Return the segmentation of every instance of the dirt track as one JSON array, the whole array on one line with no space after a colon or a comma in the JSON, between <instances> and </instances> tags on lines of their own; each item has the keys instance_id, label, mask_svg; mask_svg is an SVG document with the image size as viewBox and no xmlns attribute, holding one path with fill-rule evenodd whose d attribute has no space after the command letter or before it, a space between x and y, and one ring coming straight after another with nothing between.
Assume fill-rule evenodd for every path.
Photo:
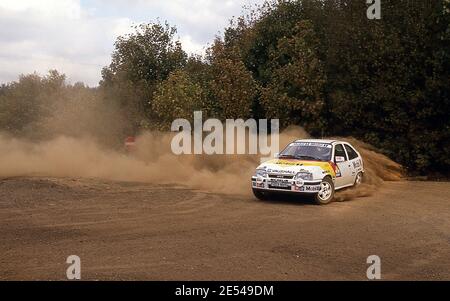
<instances>
[{"instance_id":1,"label":"dirt track","mask_svg":"<svg viewBox=\"0 0 450 301\"><path fill-rule=\"evenodd\" d=\"M307 201L297 201L287 198L262 202L249 197L222 195L190 190L180 187L80 179L37 178L12 178L0 180L0 279L65 279L66 258L73 253L81 257L82 279L195 280L265 280L366 279L366 257L375 253L382 258L382 279L398 280L409 279L450 279L450 183L410 182L387 182L374 196L323 206L316 206Z\"/></svg>"}]
</instances>

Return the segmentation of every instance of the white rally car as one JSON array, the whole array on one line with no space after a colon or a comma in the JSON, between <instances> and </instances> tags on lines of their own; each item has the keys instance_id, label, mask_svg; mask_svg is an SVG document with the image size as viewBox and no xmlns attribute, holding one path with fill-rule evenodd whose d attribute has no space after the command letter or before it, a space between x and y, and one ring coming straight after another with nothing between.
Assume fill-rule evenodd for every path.
<instances>
[{"instance_id":1,"label":"white rally car","mask_svg":"<svg viewBox=\"0 0 450 301\"><path fill-rule=\"evenodd\" d=\"M263 199L270 193L277 193L284 192L313 195L317 204L329 204L333 199L335 190L337 190L347 187L360 185L363 179L364 169L362 157L354 147L347 142L330 140L307 139L309 140L298 140L291 143L280 153L275 156L276 158L264 163L257 167L255 174L252 178L252 187L254 195L259 199Z\"/></svg>"}]
</instances>

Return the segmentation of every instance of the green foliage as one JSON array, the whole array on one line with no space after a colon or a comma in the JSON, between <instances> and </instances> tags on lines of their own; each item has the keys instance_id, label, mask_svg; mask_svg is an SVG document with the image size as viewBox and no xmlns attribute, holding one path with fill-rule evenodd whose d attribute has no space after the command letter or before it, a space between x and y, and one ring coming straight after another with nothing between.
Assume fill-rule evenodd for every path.
<instances>
[{"instance_id":1,"label":"green foliage","mask_svg":"<svg viewBox=\"0 0 450 301\"><path fill-rule=\"evenodd\" d=\"M278 40L277 47L271 50L269 56L271 73L266 86L263 90L261 99L261 103L267 113L267 117L272 118L280 118L282 126L286 127L292 124L298 124L302 123L307 129L315 128L321 128L321 117L324 101L323 88L325 81L325 75L323 69L322 63L317 55L318 42L311 22L307 21L301 21L296 25L292 37L283 37Z\"/></svg>"},{"instance_id":2,"label":"green foliage","mask_svg":"<svg viewBox=\"0 0 450 301\"><path fill-rule=\"evenodd\" d=\"M444 1L423 2L399 1L384 1L382 5L383 12L381 21L369 21L365 16L353 13L364 9L364 5L351 1L341 12L334 15L333 27L326 28L325 41L330 41L329 45L323 43L327 77L326 90L328 91L326 101L327 116L333 126L327 127L326 132L339 135L353 135L379 147L387 154L404 165L411 171L420 173L433 172L448 173L449 168L447 156L449 148L448 139L449 110L448 37L449 14L443 9Z\"/></svg>"},{"instance_id":3,"label":"green foliage","mask_svg":"<svg viewBox=\"0 0 450 301\"><path fill-rule=\"evenodd\" d=\"M60 90L65 86L65 76L59 73L55 70L51 70L46 76L42 77L36 74L25 75L21 75L18 82L13 82L1 88L0 99L0 130L6 131L15 135L26 135L31 134L35 124L51 113L51 100L60 96Z\"/></svg>"},{"instance_id":4,"label":"green foliage","mask_svg":"<svg viewBox=\"0 0 450 301\"><path fill-rule=\"evenodd\" d=\"M183 50L179 41L174 41L174 36L177 30L167 24L163 25L158 23L152 24L143 24L135 27L135 32L118 38L115 44L115 49L112 55L112 61L109 68L113 75L119 75L134 83L144 81L149 84L161 81L167 78L171 72L184 66L186 62L187 56Z\"/></svg>"},{"instance_id":5,"label":"green foliage","mask_svg":"<svg viewBox=\"0 0 450 301\"><path fill-rule=\"evenodd\" d=\"M166 24L154 23L137 26L134 33L117 38L111 64L103 70L99 89L89 89L79 85L67 86L63 76L54 71L42 78L34 74L20 77L20 81L0 86L0 129L17 134L23 134L37 128L42 117L54 116L59 104L72 104L74 110L81 106L96 112L99 107L120 112L127 125L125 131L129 136L144 128L168 128L175 118L192 118L193 110L203 110L204 117L231 118L279 118L283 127L293 124L303 126L314 136L330 135L354 136L374 145L406 167L413 173L434 173L449 174L450 166L450 73L450 4L448 0L419 1L401 0L382 0L382 20L368 20L366 16L367 5L364 1L342 0L273 0L232 21L222 38L216 38L204 57L194 56L188 57L175 37L176 29ZM87 103L73 96L76 90L81 97L93 100ZM88 121L90 129L96 127L99 123Z\"/></svg>"},{"instance_id":6,"label":"green foliage","mask_svg":"<svg viewBox=\"0 0 450 301\"><path fill-rule=\"evenodd\" d=\"M112 55L112 61L109 67L103 69L102 74L103 78L100 84L104 91L110 99L122 105L127 112L129 118L135 129L142 128L158 116L153 115L151 111L153 95L158 84L169 77L171 72L182 68L186 65L187 57L181 46L180 42L174 40L176 29L167 24L152 23L136 26L133 33L118 38L115 44L115 49Z\"/></svg>"},{"instance_id":7,"label":"green foliage","mask_svg":"<svg viewBox=\"0 0 450 301\"><path fill-rule=\"evenodd\" d=\"M300 1L274 1L267 3L248 17L241 17L229 28L225 30L225 46L236 51L262 90L253 107L256 117L281 118L282 125L297 124L303 126L314 135L352 135L376 146L415 173L439 172L449 174L449 87L449 53L449 1L401 1L387 0L382 2L382 20L368 20L366 16L367 4L363 1L339 0L304 0Z\"/></svg>"},{"instance_id":8,"label":"green foliage","mask_svg":"<svg viewBox=\"0 0 450 301\"><path fill-rule=\"evenodd\" d=\"M229 119L248 118L252 116L252 108L258 89L257 83L253 78L251 74L246 68L235 48L227 49L224 43L217 39L209 52L209 62L211 66L211 70L212 76L209 84L210 96L215 104L213 108L215 115L221 119Z\"/></svg>"},{"instance_id":9,"label":"green foliage","mask_svg":"<svg viewBox=\"0 0 450 301\"><path fill-rule=\"evenodd\" d=\"M204 101L204 94L200 85L192 81L187 72L179 70L171 73L168 79L160 83L154 95L152 106L153 112L158 120L158 127L164 129L170 129L171 122L178 118L184 118L192 121L193 111L198 110L202 110Z\"/></svg>"},{"instance_id":10,"label":"green foliage","mask_svg":"<svg viewBox=\"0 0 450 301\"><path fill-rule=\"evenodd\" d=\"M118 140L122 141L127 126L119 109L104 98L98 89L90 88L81 83L70 85L65 82L65 76L52 69L47 75L41 76L34 74L20 76L19 81L0 86L0 133L5 132L14 136L23 137L33 140L41 140L63 135L75 137L89 136L106 145L116 145Z\"/></svg>"}]
</instances>

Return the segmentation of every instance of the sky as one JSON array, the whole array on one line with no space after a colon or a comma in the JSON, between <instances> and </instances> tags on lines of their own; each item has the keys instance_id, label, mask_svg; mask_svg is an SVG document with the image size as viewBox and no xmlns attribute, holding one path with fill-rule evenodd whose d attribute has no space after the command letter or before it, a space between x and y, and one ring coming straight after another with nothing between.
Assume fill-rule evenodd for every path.
<instances>
[{"instance_id":1,"label":"sky","mask_svg":"<svg viewBox=\"0 0 450 301\"><path fill-rule=\"evenodd\" d=\"M167 21L178 29L178 37L187 53L202 53L207 45L226 27L233 16L238 16L243 12L242 8L262 3L262 0L68 0L0 0L0 84L17 80L20 74L27 74L35 72L42 75L52 68L66 74L69 83L83 82L90 86L97 86L101 76L101 69L109 64L116 37L130 32L131 26L142 22Z\"/></svg>"}]
</instances>

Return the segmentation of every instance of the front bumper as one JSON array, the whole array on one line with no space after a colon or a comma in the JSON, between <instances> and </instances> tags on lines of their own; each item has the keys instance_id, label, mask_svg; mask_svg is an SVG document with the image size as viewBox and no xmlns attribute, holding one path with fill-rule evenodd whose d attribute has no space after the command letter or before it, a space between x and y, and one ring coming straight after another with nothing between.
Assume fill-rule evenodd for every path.
<instances>
[{"instance_id":1,"label":"front bumper","mask_svg":"<svg viewBox=\"0 0 450 301\"><path fill-rule=\"evenodd\" d=\"M309 193L313 194L319 192L320 188L321 180L309 181L304 181L303 185L300 186L296 185L294 179L287 179L267 178L263 178L258 181L256 176L252 176L252 188L255 189L266 191L292 192L305 193Z\"/></svg>"}]
</instances>

